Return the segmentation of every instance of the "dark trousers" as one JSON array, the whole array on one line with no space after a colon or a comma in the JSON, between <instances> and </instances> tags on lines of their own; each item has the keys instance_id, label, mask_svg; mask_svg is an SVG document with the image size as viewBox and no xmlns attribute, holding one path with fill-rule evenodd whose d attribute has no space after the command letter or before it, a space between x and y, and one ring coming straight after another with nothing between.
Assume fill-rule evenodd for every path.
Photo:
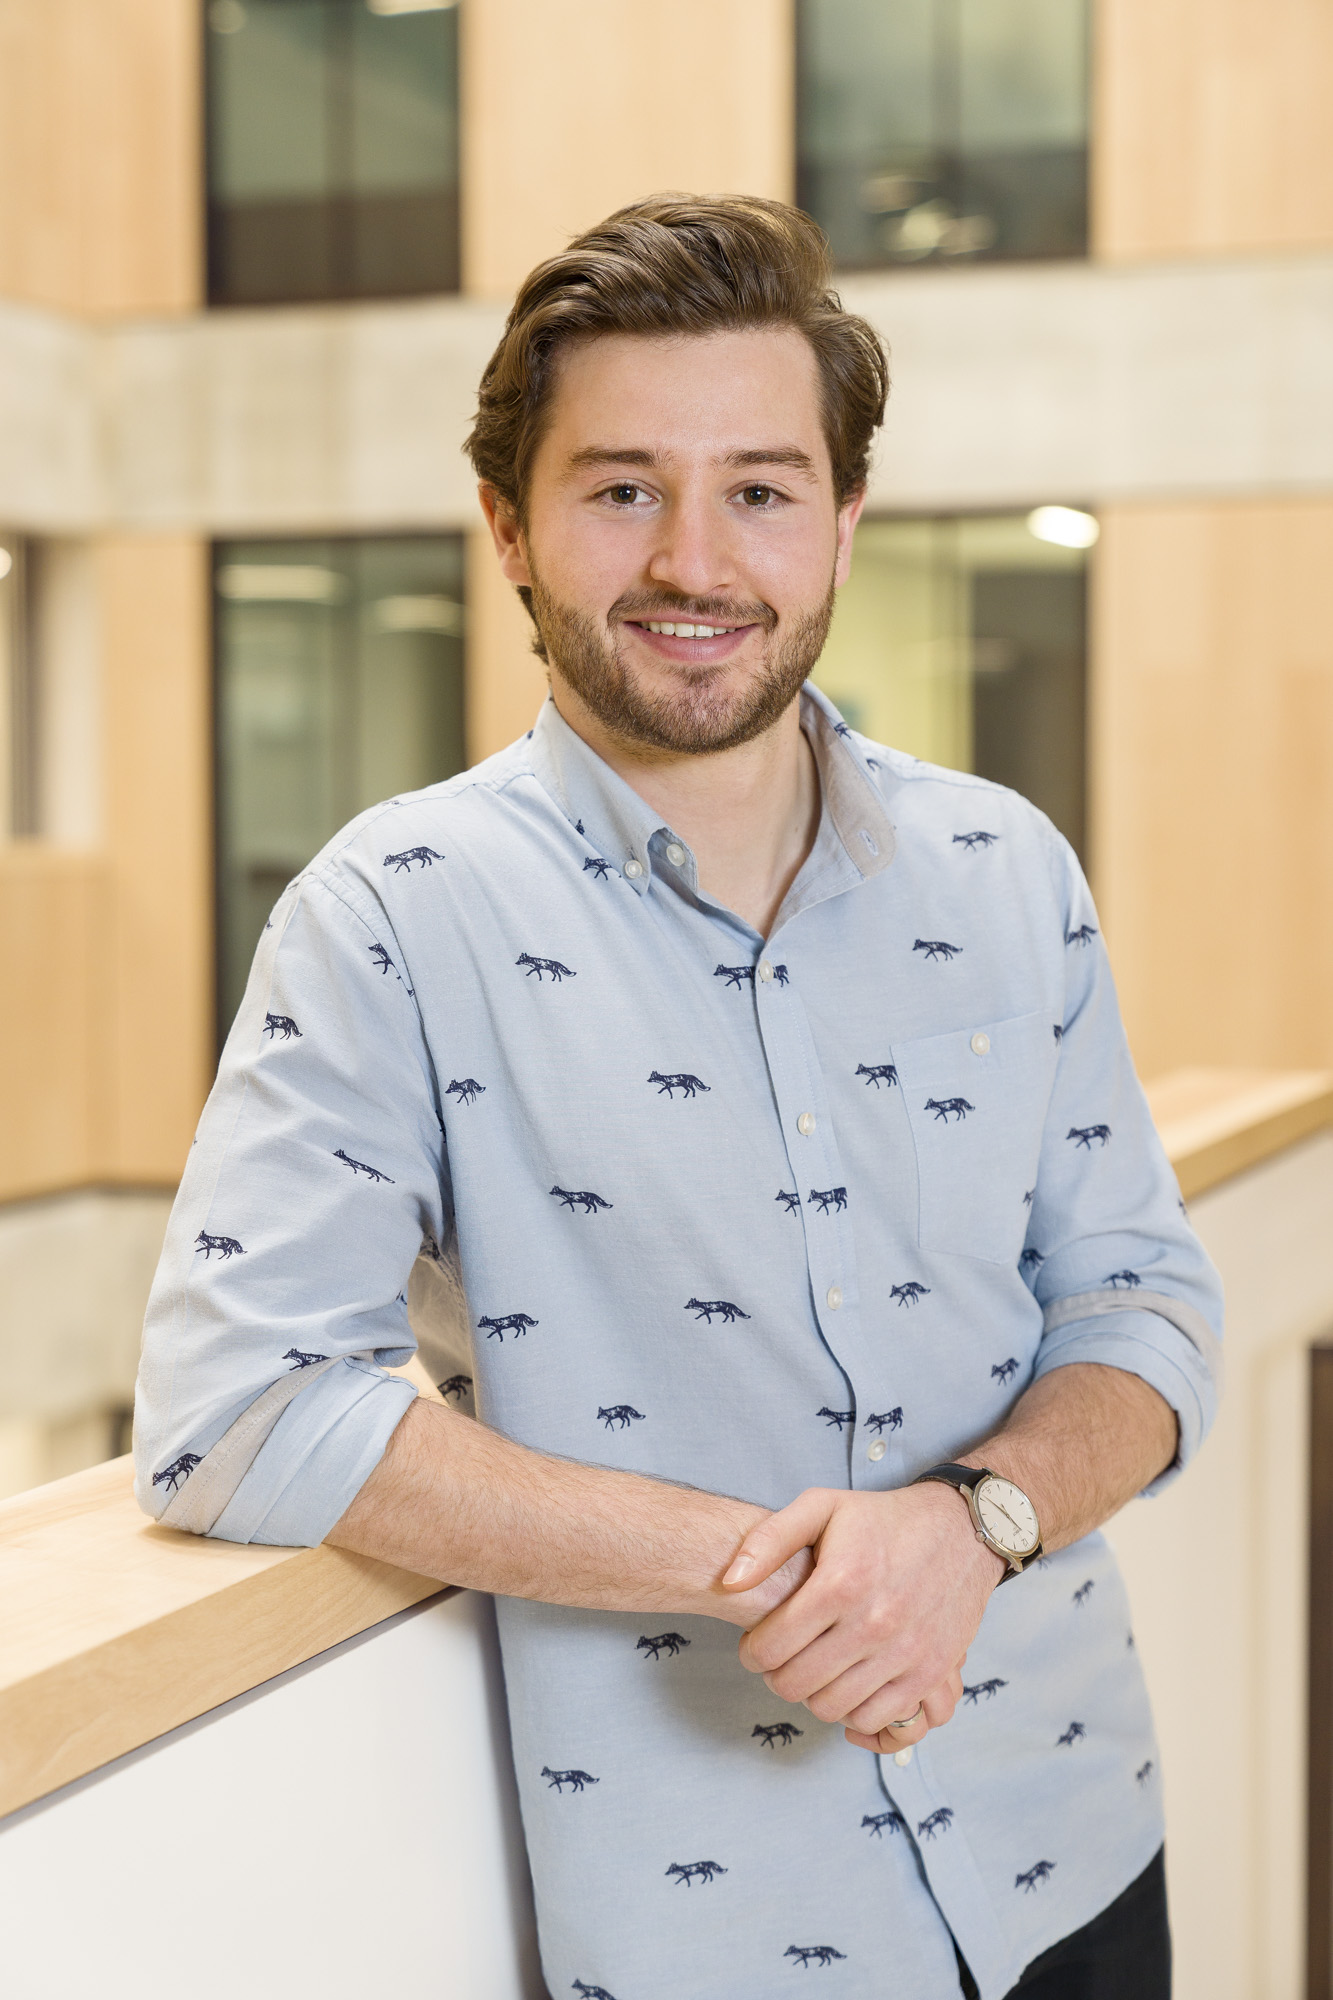
<instances>
[{"instance_id":1,"label":"dark trousers","mask_svg":"<svg viewBox=\"0 0 1333 2000\"><path fill-rule=\"evenodd\" d=\"M1163 1850L1159 1850L1151 1863L1129 1887L1092 1921L1048 1949L1028 1965L1006 2000L1095 2000L1171 2000L1171 1946L1166 1897ZM960 1983L965 2000L977 2000L977 1987L960 1954Z\"/></svg>"}]
</instances>

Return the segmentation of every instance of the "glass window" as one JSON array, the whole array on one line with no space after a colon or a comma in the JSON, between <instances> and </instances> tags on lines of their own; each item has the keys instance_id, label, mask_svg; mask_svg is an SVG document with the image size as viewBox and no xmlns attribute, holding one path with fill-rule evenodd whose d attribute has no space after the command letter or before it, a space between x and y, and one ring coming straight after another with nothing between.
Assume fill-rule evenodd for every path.
<instances>
[{"instance_id":1,"label":"glass window","mask_svg":"<svg viewBox=\"0 0 1333 2000\"><path fill-rule=\"evenodd\" d=\"M459 285L457 12L451 0L211 0L207 13L209 289L213 303L256 303L456 291Z\"/></svg>"},{"instance_id":2,"label":"glass window","mask_svg":"<svg viewBox=\"0 0 1333 2000\"><path fill-rule=\"evenodd\" d=\"M864 521L857 530L851 578L840 592L833 626L814 678L856 729L925 760L972 772L1014 788L1042 808L1081 854L1085 843L1085 618L1086 550L1038 539L1023 516ZM1056 530L1095 537L1096 522L1073 510L1057 509Z\"/></svg>"},{"instance_id":3,"label":"glass window","mask_svg":"<svg viewBox=\"0 0 1333 2000\"><path fill-rule=\"evenodd\" d=\"M842 267L893 266L931 261L1082 256L1087 248L1087 0L798 0L798 203L823 226Z\"/></svg>"},{"instance_id":4,"label":"glass window","mask_svg":"<svg viewBox=\"0 0 1333 2000\"><path fill-rule=\"evenodd\" d=\"M225 1035L242 995L253 953L272 905L290 880L343 824L375 802L446 778L464 767L462 537L442 536L351 541L227 542L215 550L218 795L218 966L220 1031Z\"/></svg>"}]
</instances>

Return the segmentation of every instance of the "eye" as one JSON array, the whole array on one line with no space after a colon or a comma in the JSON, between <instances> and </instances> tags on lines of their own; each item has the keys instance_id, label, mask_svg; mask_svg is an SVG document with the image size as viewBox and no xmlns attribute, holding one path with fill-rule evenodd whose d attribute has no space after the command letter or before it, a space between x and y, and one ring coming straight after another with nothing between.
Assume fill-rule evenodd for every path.
<instances>
[{"instance_id":1,"label":"eye","mask_svg":"<svg viewBox=\"0 0 1333 2000\"><path fill-rule=\"evenodd\" d=\"M747 508L758 509L767 508L777 497L770 485L754 484L743 488L742 498Z\"/></svg>"},{"instance_id":2,"label":"eye","mask_svg":"<svg viewBox=\"0 0 1333 2000\"><path fill-rule=\"evenodd\" d=\"M637 500L647 497L642 489L636 482L620 481L605 489L600 497L605 498L617 507L630 508L634 506Z\"/></svg>"}]
</instances>

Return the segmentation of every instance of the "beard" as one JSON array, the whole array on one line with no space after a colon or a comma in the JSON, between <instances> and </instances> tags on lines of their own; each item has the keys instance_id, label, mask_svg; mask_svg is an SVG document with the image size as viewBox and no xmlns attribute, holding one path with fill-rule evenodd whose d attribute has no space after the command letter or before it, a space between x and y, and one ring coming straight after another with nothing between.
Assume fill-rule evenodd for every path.
<instances>
[{"instance_id":1,"label":"beard","mask_svg":"<svg viewBox=\"0 0 1333 2000\"><path fill-rule=\"evenodd\" d=\"M559 603L532 569L530 608L548 661L605 727L623 740L662 751L697 754L724 751L751 740L770 728L789 706L823 651L833 614L836 593L832 580L822 603L795 615L786 634L774 644L778 615L764 603L741 605L718 599L670 600L627 592L611 608L603 627L592 616ZM629 618L667 622L678 619L723 626L762 625L768 637L760 667L736 685L731 663L696 667L671 663L677 686L668 692L650 692L636 681L615 641L616 622Z\"/></svg>"}]
</instances>

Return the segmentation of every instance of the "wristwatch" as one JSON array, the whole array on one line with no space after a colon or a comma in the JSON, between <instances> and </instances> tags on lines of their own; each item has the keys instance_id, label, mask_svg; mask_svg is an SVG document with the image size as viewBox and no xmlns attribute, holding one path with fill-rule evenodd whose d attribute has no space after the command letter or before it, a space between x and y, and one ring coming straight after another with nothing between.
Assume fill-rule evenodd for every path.
<instances>
[{"instance_id":1,"label":"wristwatch","mask_svg":"<svg viewBox=\"0 0 1333 2000\"><path fill-rule=\"evenodd\" d=\"M977 1537L1007 1564L1001 1583L1018 1575L1042 1555L1041 1531L1034 1505L1018 1485L984 1467L978 1468L944 1462L919 1475L913 1484L934 1481L954 1486L966 1500Z\"/></svg>"}]
</instances>

